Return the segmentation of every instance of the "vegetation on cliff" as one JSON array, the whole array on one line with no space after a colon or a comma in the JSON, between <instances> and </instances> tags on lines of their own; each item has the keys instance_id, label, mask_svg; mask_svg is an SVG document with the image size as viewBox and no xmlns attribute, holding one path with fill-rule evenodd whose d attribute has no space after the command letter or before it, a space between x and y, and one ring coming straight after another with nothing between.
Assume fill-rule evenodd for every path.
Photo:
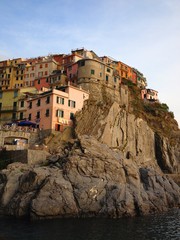
<instances>
[{"instance_id":1,"label":"vegetation on cliff","mask_svg":"<svg viewBox=\"0 0 180 240\"><path fill-rule=\"evenodd\" d=\"M157 133L163 136L168 138L171 143L172 144L176 142L179 138L180 132L177 121L174 118L174 114L171 110L170 112L168 105L166 103L162 103L158 101L154 101L142 100L141 95L141 89L139 89L136 85L131 82L130 81L124 80L124 84L127 85L130 93L129 109L135 116L140 117L146 121L147 121L148 125Z\"/></svg>"}]
</instances>

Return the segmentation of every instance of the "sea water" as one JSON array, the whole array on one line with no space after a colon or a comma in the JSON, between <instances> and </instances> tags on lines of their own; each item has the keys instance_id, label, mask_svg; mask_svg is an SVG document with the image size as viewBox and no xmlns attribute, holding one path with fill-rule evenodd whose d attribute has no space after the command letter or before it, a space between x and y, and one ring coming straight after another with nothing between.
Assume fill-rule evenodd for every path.
<instances>
[{"instance_id":1,"label":"sea water","mask_svg":"<svg viewBox=\"0 0 180 240\"><path fill-rule=\"evenodd\" d=\"M0 240L44 240L122 240L140 240L159 239L168 240L175 239L180 240L180 209L176 209L171 211L164 213L140 217L126 218L118 219L114 219L90 218L76 219L78 218L70 219L62 219L40 220L33 221L25 219L5 218L7 217L0 218Z\"/></svg>"}]
</instances>

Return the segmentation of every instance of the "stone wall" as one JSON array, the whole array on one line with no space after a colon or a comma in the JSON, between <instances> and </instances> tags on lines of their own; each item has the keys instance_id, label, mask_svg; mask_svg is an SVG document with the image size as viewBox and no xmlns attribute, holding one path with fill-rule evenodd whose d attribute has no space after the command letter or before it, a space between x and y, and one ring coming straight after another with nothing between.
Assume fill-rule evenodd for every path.
<instances>
[{"instance_id":1,"label":"stone wall","mask_svg":"<svg viewBox=\"0 0 180 240\"><path fill-rule=\"evenodd\" d=\"M14 150L6 151L2 150L4 151L0 151L0 161L4 161L8 163L7 164L16 162L27 163L31 165L41 164L42 163L46 161L46 157L49 155L47 151L41 150L20 150L12 151Z\"/></svg>"}]
</instances>

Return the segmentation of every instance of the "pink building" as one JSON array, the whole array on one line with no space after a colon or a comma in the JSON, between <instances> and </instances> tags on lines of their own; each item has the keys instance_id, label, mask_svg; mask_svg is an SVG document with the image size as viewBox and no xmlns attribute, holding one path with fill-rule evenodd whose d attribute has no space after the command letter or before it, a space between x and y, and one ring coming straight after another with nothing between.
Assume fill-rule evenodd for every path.
<instances>
[{"instance_id":1,"label":"pink building","mask_svg":"<svg viewBox=\"0 0 180 240\"><path fill-rule=\"evenodd\" d=\"M142 99L146 99L150 101L158 101L158 92L152 89L144 89L142 90L141 91L141 95Z\"/></svg>"},{"instance_id":2,"label":"pink building","mask_svg":"<svg viewBox=\"0 0 180 240\"><path fill-rule=\"evenodd\" d=\"M62 131L65 126L72 125L72 120L74 115L77 111L82 109L84 101L89 98L89 93L80 88L78 88L71 86L64 86L57 89L53 89L38 95L37 97L28 100L27 118L32 122L36 122L38 127L45 130L51 130Z\"/></svg>"}]
</instances>

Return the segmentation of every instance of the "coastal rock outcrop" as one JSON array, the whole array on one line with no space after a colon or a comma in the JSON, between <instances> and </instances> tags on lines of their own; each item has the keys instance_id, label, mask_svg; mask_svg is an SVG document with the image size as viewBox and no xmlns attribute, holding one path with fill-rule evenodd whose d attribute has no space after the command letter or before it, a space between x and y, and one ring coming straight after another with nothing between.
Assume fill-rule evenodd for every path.
<instances>
[{"instance_id":1,"label":"coastal rock outcrop","mask_svg":"<svg viewBox=\"0 0 180 240\"><path fill-rule=\"evenodd\" d=\"M125 158L132 159L140 164L144 162L150 162L152 161L157 162L162 171L169 173L180 173L180 131L177 124L174 129L169 126L170 136L171 140L167 137L163 136L163 130L168 126L159 126L164 124L154 122L150 124L142 117L134 112L130 103L138 100L133 98L129 94L127 86L119 88L119 95L115 90L99 87L98 92L93 86L94 92L94 96L90 100L86 102L82 111L78 113L76 117L77 121L76 128L77 135L83 135L85 134L93 136L101 142L106 144L111 148L121 151L121 152ZM159 128L153 128L153 124L162 128L158 133ZM153 118L151 115L149 119ZM157 118L159 122L161 120Z\"/></svg>"},{"instance_id":2,"label":"coastal rock outcrop","mask_svg":"<svg viewBox=\"0 0 180 240\"><path fill-rule=\"evenodd\" d=\"M0 171L0 215L27 216L34 218L71 217L117 217L141 215L156 212L164 211L170 208L180 206L180 188L172 179L170 175L173 173L177 173L174 179L179 177L180 152L179 137L178 132L176 138L172 137L171 141L153 128L153 124L157 124L155 120L152 125L142 117L131 111L129 102L134 100L130 99L128 92L128 88L125 86L119 89L108 89L107 87L96 84L87 87L91 90L91 98L85 104L82 111L77 114L74 123L75 130L67 127L56 143L51 142L51 153L46 162L42 165L28 165L20 163L9 164L7 168ZM178 128L174 127L174 131Z\"/></svg>"},{"instance_id":3,"label":"coastal rock outcrop","mask_svg":"<svg viewBox=\"0 0 180 240\"><path fill-rule=\"evenodd\" d=\"M167 210L168 208L180 206L180 188L174 183L172 179L163 175L154 162L149 163L139 164L131 159L124 159L121 153L115 149L111 149L105 144L98 141L93 137L82 135L79 140L75 140L64 152L60 149L56 154L56 160L51 161L51 157L47 166L29 166L25 164L15 163L10 165L0 173L0 214L19 216L29 216L33 218L70 217L94 216L111 217L132 216Z\"/></svg>"}]
</instances>

